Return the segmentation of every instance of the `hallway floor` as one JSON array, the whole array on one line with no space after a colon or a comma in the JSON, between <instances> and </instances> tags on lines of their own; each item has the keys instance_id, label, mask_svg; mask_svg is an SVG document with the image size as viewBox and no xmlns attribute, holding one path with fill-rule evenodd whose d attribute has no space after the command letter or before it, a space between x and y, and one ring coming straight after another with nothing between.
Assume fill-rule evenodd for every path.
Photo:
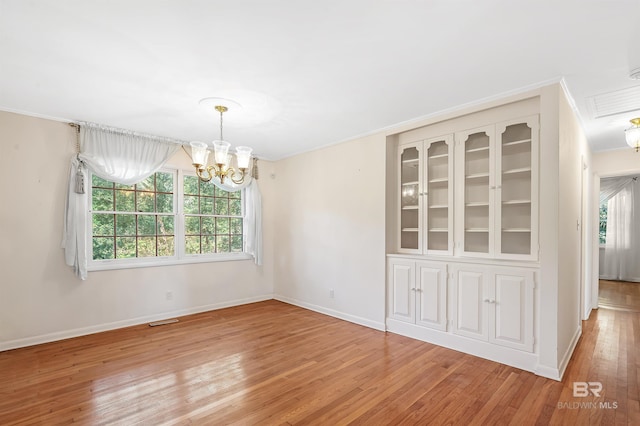
<instances>
[{"instance_id":1,"label":"hallway floor","mask_svg":"<svg viewBox=\"0 0 640 426\"><path fill-rule=\"evenodd\" d=\"M599 307L620 310L636 312L640 312L640 283L620 281L599 280Z\"/></svg>"}]
</instances>

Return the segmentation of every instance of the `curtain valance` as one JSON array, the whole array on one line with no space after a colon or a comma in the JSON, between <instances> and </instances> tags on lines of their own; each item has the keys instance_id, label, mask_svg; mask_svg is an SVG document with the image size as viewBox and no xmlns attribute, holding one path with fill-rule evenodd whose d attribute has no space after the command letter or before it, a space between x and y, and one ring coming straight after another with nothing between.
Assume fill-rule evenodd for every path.
<instances>
[{"instance_id":1,"label":"curtain valance","mask_svg":"<svg viewBox=\"0 0 640 426\"><path fill-rule=\"evenodd\" d=\"M90 123L80 123L80 148L79 159L95 174L101 178L125 185L132 185L145 179L160 169L173 154L181 148L182 142L98 125Z\"/></svg>"},{"instance_id":2,"label":"curtain valance","mask_svg":"<svg viewBox=\"0 0 640 426\"><path fill-rule=\"evenodd\" d=\"M628 185L634 180L634 176L620 176L616 177L602 178L600 185L600 204L608 201L612 198Z\"/></svg>"}]
</instances>

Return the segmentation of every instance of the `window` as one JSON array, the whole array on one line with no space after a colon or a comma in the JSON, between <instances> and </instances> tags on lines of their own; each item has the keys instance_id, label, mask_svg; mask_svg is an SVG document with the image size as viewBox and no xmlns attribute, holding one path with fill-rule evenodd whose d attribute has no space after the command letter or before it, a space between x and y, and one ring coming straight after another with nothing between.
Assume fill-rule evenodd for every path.
<instances>
[{"instance_id":1,"label":"window","mask_svg":"<svg viewBox=\"0 0 640 426\"><path fill-rule=\"evenodd\" d=\"M228 192L221 189L209 182L203 182L195 176L185 176L183 188L184 193L185 231L185 245L187 254L242 252L243 247L242 208L241 191L235 192Z\"/></svg>"},{"instance_id":2,"label":"window","mask_svg":"<svg viewBox=\"0 0 640 426\"><path fill-rule=\"evenodd\" d=\"M608 202L603 202L605 203L601 203L599 211L599 244L606 244L607 215Z\"/></svg>"},{"instance_id":3,"label":"window","mask_svg":"<svg viewBox=\"0 0 640 426\"><path fill-rule=\"evenodd\" d=\"M243 252L243 204L242 191L227 192L210 183L201 182L197 177L185 174L180 170L163 170L134 185L122 185L102 179L96 175L91 175L90 222L91 254L89 264L90 269L105 269L218 260L242 259L249 258Z\"/></svg>"},{"instance_id":4,"label":"window","mask_svg":"<svg viewBox=\"0 0 640 426\"><path fill-rule=\"evenodd\" d=\"M161 172L154 174L142 182L131 186L116 184L92 175L92 244L94 260L117 259L141 257L173 256L175 251L174 180L174 174Z\"/></svg>"}]
</instances>

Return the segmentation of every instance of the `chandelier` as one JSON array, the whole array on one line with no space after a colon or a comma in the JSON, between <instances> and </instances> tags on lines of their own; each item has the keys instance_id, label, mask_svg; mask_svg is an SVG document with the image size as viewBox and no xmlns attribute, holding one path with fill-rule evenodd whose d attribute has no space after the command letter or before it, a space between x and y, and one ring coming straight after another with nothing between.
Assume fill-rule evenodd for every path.
<instances>
[{"instance_id":1,"label":"chandelier","mask_svg":"<svg viewBox=\"0 0 640 426\"><path fill-rule=\"evenodd\" d=\"M197 176L204 182L209 182L215 177L223 184L228 177L234 184L240 184L244 182L250 164L252 148L242 146L236 147L235 160L237 169L232 166L233 156L229 153L230 143L223 139L223 113L228 111L228 107L221 105L215 105L214 109L220 113L220 139L213 141L214 164L208 166L208 160L210 152L209 145L205 143L197 141L190 142L193 166L195 167Z\"/></svg>"},{"instance_id":2,"label":"chandelier","mask_svg":"<svg viewBox=\"0 0 640 426\"><path fill-rule=\"evenodd\" d=\"M636 152L638 152L640 148L640 118L635 118L630 120L633 126L625 130L625 138L627 143L631 148L635 148Z\"/></svg>"}]
</instances>

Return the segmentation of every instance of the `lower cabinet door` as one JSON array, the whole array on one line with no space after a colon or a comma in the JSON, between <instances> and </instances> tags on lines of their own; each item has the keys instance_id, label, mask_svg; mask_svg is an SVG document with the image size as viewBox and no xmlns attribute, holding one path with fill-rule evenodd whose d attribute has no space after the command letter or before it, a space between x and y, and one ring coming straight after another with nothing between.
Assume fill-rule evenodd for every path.
<instances>
[{"instance_id":1,"label":"lower cabinet door","mask_svg":"<svg viewBox=\"0 0 640 426\"><path fill-rule=\"evenodd\" d=\"M398 320L413 323L415 322L415 261L399 259L389 259L387 267L388 271L388 277L387 281L388 291L388 317Z\"/></svg>"},{"instance_id":2,"label":"lower cabinet door","mask_svg":"<svg viewBox=\"0 0 640 426\"><path fill-rule=\"evenodd\" d=\"M398 320L475 339L510 348L532 352L534 347L534 271L523 268L401 259L388 259L388 317ZM452 277L448 287L448 276Z\"/></svg>"},{"instance_id":3,"label":"lower cabinet door","mask_svg":"<svg viewBox=\"0 0 640 426\"><path fill-rule=\"evenodd\" d=\"M416 324L427 327L443 331L447 329L447 263L427 262L420 261L416 263L416 278L417 282L416 287Z\"/></svg>"},{"instance_id":4,"label":"lower cabinet door","mask_svg":"<svg viewBox=\"0 0 640 426\"><path fill-rule=\"evenodd\" d=\"M452 294L452 332L456 334L485 341L488 340L487 315L488 308L487 297L489 283L487 269L472 265L452 265L451 269L453 277Z\"/></svg>"},{"instance_id":5,"label":"lower cabinet door","mask_svg":"<svg viewBox=\"0 0 640 426\"><path fill-rule=\"evenodd\" d=\"M495 296L491 298L493 307L493 314L489 316L489 341L504 346L527 351L533 351L533 311L534 285L533 272L516 270L498 269L492 273L492 281Z\"/></svg>"}]
</instances>

